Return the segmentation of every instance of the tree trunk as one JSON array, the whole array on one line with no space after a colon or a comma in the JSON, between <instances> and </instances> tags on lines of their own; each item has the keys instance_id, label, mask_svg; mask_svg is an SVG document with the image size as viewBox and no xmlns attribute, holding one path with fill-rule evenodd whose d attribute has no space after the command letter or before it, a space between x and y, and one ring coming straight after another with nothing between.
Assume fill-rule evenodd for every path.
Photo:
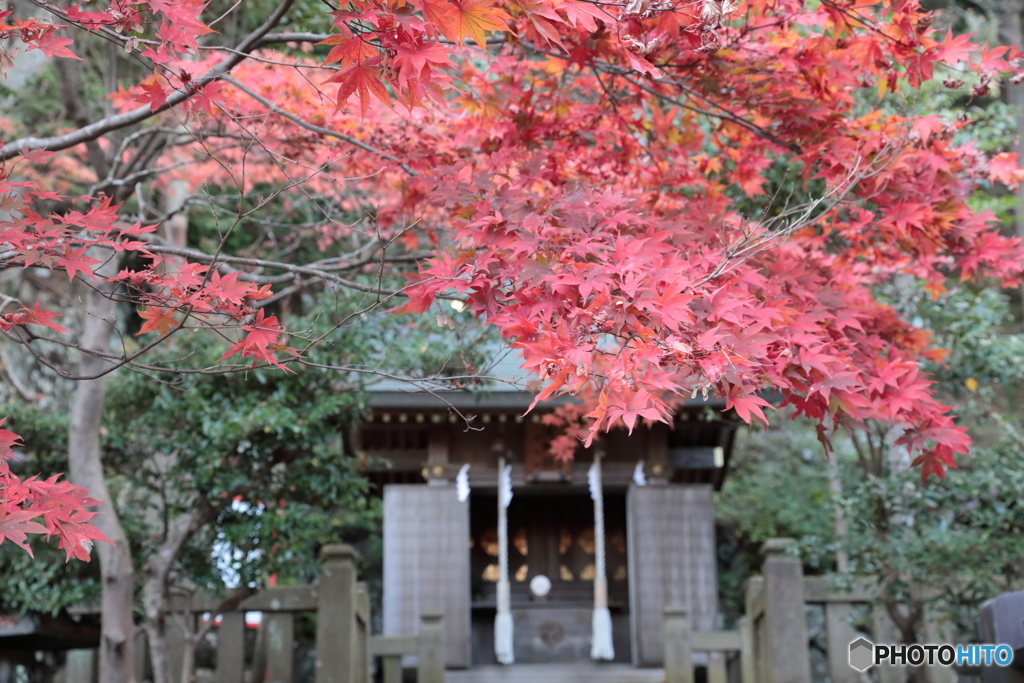
<instances>
[{"instance_id":1,"label":"tree trunk","mask_svg":"<svg viewBox=\"0 0 1024 683\"><path fill-rule=\"evenodd\" d=\"M204 506L204 513L179 515L169 524L166 537L147 564L145 584L143 590L143 606L146 619L146 627L153 670L153 683L172 683L170 675L170 664L167 651L167 628L178 628L171 619L168 601L167 581L170 571L184 544L211 518L209 508ZM196 643L191 642L192 633L187 631L181 635L185 645L182 680L187 682L192 674L192 665Z\"/></svg>"},{"instance_id":2,"label":"tree trunk","mask_svg":"<svg viewBox=\"0 0 1024 683\"><path fill-rule=\"evenodd\" d=\"M887 600L884 604L890 617L900 633L900 642L906 645L911 645L919 642L918 634L923 626L924 608L921 600L912 596L907 603L903 603ZM908 664L905 668L908 683L926 683L927 679L926 672L923 666L912 666ZM905 614L901 611L901 607L905 609Z\"/></svg>"},{"instance_id":3,"label":"tree trunk","mask_svg":"<svg viewBox=\"0 0 1024 683\"><path fill-rule=\"evenodd\" d=\"M195 655L198 644L192 634L187 634L183 650L182 665L181 683L195 683L196 678L194 673L195 665Z\"/></svg>"},{"instance_id":4,"label":"tree trunk","mask_svg":"<svg viewBox=\"0 0 1024 683\"><path fill-rule=\"evenodd\" d=\"M167 653L166 622L162 614L152 618L147 607L145 626L153 676L153 683L169 683L169 665Z\"/></svg>"},{"instance_id":5,"label":"tree trunk","mask_svg":"<svg viewBox=\"0 0 1024 683\"><path fill-rule=\"evenodd\" d=\"M848 531L848 527L842 503L842 484L837 455L833 449L827 448L825 453L828 466L827 470L830 489L833 501L833 512L834 516L833 523L835 539L837 546L835 561L836 561L836 572L845 573L849 570L849 554L843 547Z\"/></svg>"},{"instance_id":6,"label":"tree trunk","mask_svg":"<svg viewBox=\"0 0 1024 683\"><path fill-rule=\"evenodd\" d=\"M99 679L105 683L135 683L133 599L134 573L130 547L105 481L100 451L99 438L107 377L78 381L72 407L69 434L69 465L72 481L90 490L91 495L102 502L93 523L113 544L97 543L96 548L100 563L102 590L100 660ZM108 298L115 288L115 284L101 280L90 283L94 288L87 293L81 345L84 350L108 351L115 322L115 303ZM107 367L107 362L83 351L77 373L82 376L96 375ZM110 261L96 272L102 277L107 277L117 269L117 256L108 251L101 256L109 257Z\"/></svg>"}]
</instances>

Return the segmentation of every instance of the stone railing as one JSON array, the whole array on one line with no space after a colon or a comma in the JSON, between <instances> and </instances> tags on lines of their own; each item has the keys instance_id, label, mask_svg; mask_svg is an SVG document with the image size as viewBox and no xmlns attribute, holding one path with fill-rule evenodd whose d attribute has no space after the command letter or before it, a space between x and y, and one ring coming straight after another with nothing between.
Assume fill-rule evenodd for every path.
<instances>
[{"instance_id":1,"label":"stone railing","mask_svg":"<svg viewBox=\"0 0 1024 683\"><path fill-rule=\"evenodd\" d=\"M366 584L357 580L353 549L346 545L327 545L321 551L322 566L318 584L292 587L271 587L244 599L232 611L220 613L220 624L216 628L216 665L213 672L215 683L244 683L251 679L273 683L292 683L294 667L294 620L297 613L314 612L318 615L315 642L315 683L372 683L373 658L380 658L385 683L400 683L402 679L402 658L406 655L417 655L417 683L445 683L442 616L440 612L422 612L418 635L409 637L371 636L371 615L369 595ZM95 650L70 651L65 683L95 683ZM184 641L180 629L168 618L167 654L171 682L181 682ZM221 598L197 594L186 604L175 604L174 611L193 620L204 614L214 615L222 603ZM260 637L254 661L247 663L245 655L245 612L262 612ZM136 679L140 681L151 679L144 641L140 638L137 647Z\"/></svg>"}]
</instances>

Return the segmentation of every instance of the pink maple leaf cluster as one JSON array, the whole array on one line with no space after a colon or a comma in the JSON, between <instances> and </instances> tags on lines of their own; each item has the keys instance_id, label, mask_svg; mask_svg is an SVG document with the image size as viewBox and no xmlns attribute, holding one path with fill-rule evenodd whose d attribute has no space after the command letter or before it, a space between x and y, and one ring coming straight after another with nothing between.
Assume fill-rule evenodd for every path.
<instances>
[{"instance_id":1,"label":"pink maple leaf cluster","mask_svg":"<svg viewBox=\"0 0 1024 683\"><path fill-rule=\"evenodd\" d=\"M33 555L28 540L29 534L42 534L48 539L56 535L68 561L72 558L89 561L93 541L109 541L100 531L87 522L98 513L84 510L100 502L89 497L88 491L67 481L59 481L60 474L43 480L34 476L23 480L11 471L9 461L14 458L13 447L19 444L19 436L9 430L0 428L0 544L7 539Z\"/></svg>"}]
</instances>

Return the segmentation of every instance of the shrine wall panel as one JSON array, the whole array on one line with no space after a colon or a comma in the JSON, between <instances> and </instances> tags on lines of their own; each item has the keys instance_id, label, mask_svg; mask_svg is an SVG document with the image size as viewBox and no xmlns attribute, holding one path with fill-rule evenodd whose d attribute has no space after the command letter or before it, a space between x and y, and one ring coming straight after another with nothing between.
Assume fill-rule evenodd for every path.
<instances>
[{"instance_id":1,"label":"shrine wall panel","mask_svg":"<svg viewBox=\"0 0 1024 683\"><path fill-rule=\"evenodd\" d=\"M383 634L390 636L413 636L418 632L419 617L421 609L440 609L444 611L444 626L448 668L463 668L469 665L470 603L469 503L457 501L455 486L404 485L397 484L384 487L383 564Z\"/></svg>"},{"instance_id":2,"label":"shrine wall panel","mask_svg":"<svg viewBox=\"0 0 1024 683\"><path fill-rule=\"evenodd\" d=\"M663 608L670 605L685 605L690 613L694 630L713 630L717 615L717 582L712 487L708 485L664 485L640 487L631 486L627 495L627 511L632 644L634 663L639 666L661 666L663 661Z\"/></svg>"}]
</instances>

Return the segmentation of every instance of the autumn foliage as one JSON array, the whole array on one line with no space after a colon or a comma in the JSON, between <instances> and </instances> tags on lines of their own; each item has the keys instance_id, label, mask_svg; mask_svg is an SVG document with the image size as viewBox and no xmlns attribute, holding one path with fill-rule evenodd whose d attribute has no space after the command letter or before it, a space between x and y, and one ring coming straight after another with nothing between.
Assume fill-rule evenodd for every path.
<instances>
[{"instance_id":1,"label":"autumn foliage","mask_svg":"<svg viewBox=\"0 0 1024 683\"><path fill-rule=\"evenodd\" d=\"M562 414L585 440L614 425L669 419L678 399L716 393L745 421L766 421L769 391L820 423L823 442L831 430L873 420L894 426L925 476L943 473L970 444L917 367L920 358L942 359L923 333L873 297L874 286L904 272L940 293L950 279L989 278L1014 287L1021 273L1021 246L966 203L974 187L1022 179L1013 155L988 156L955 138L971 121L894 114L877 106L881 98L938 80L970 97L984 96L1021 66L1015 49L986 47L931 27L933 17L911 0L742 0L590 2L586 0L353 0L326 13L323 33L270 33L292 5L284 1L265 25L230 50L207 45L198 38L211 33L200 2L115 1L55 9L53 22L8 20L0 35L55 56L74 57L63 27L75 24L118 44L152 66L152 75L111 95L118 114L62 136L11 140L0 151L2 267L47 268L88 280L99 263L96 247L144 255L148 266L114 275L144 320L142 351L109 353L110 365L146 367L145 352L187 326L233 331L239 341L225 347L222 370L304 362L304 348L262 304L280 287L301 281L367 289L348 276L367 261L292 263L168 246L151 225L125 219L107 189L72 201L74 210L48 215L34 208L61 193L43 172L57 151L81 163L80 174L98 188L120 187L86 169L84 144L99 141L117 170L132 156L103 137L111 131L163 119L184 127L196 140L163 153L157 183L188 182L194 190L211 177L247 195L260 186L332 196L343 207L373 206L374 233L418 263L402 290L383 292L403 312L426 311L441 297L462 300L522 354L525 367L543 381L537 401L569 392L584 402ZM40 325L61 334L50 313L27 303L0 316L3 333L31 346ZM782 166L806 195L799 201L773 194L767 171ZM324 246L352 236L353 228L325 219L317 237ZM555 446L569 456L576 443L565 439Z\"/></svg>"},{"instance_id":2,"label":"autumn foliage","mask_svg":"<svg viewBox=\"0 0 1024 683\"><path fill-rule=\"evenodd\" d=\"M11 471L10 462L14 455L12 450L19 440L16 434L0 426L0 541L9 540L32 554L28 541L28 534L42 534L48 538L56 536L68 559L89 560L93 540L108 540L88 522L96 513L83 510L99 502L88 497L88 491L65 481L59 481L59 475L43 480L33 477L23 480Z\"/></svg>"}]
</instances>

